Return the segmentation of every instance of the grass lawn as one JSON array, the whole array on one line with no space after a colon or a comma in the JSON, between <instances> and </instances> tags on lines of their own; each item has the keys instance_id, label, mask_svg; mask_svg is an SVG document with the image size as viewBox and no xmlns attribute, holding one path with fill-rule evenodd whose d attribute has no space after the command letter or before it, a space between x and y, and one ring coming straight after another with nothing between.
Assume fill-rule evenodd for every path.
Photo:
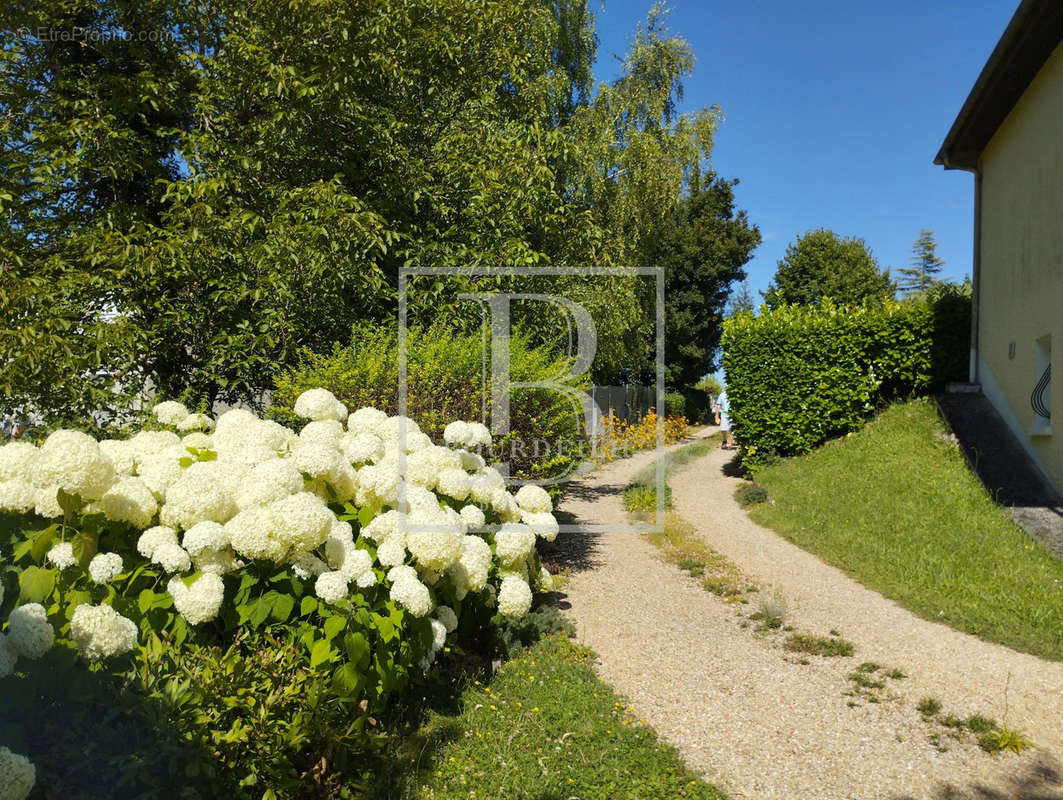
<instances>
[{"instance_id":1,"label":"grass lawn","mask_svg":"<svg viewBox=\"0 0 1063 800\"><path fill-rule=\"evenodd\" d=\"M992 501L966 463L958 447L944 438L946 429L931 401L916 400L891 406L859 432L830 443L805 456L785 460L756 472L757 482L766 487L770 501L752 508L751 517L921 616L1042 657L1063 661L1063 565L1016 525Z\"/></svg>"},{"instance_id":2,"label":"grass lawn","mask_svg":"<svg viewBox=\"0 0 1063 800\"><path fill-rule=\"evenodd\" d=\"M504 665L486 685L472 684L458 698L456 713L433 712L423 729L404 743L396 758L408 765L404 798L528 798L536 800L579 798L662 800L673 798L725 799L725 795L688 771L673 748L658 741L653 730L640 724L632 709L592 672L593 653L556 634L542 640Z\"/></svg>"}]
</instances>

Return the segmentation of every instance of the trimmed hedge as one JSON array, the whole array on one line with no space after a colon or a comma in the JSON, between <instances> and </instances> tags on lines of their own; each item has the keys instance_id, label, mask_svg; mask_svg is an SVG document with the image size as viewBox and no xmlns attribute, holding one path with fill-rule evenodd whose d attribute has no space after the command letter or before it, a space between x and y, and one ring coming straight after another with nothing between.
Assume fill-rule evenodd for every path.
<instances>
[{"instance_id":1,"label":"trimmed hedge","mask_svg":"<svg viewBox=\"0 0 1063 800\"><path fill-rule=\"evenodd\" d=\"M857 429L876 408L894 398L933 391L948 382L967 379L970 320L970 293L965 287L944 286L917 300L890 302L880 307L837 307L827 301L819 307L786 306L757 317L745 312L725 321L722 343L724 367L734 433L750 456L770 454L791 455L807 452L830 438Z\"/></svg>"}]
</instances>

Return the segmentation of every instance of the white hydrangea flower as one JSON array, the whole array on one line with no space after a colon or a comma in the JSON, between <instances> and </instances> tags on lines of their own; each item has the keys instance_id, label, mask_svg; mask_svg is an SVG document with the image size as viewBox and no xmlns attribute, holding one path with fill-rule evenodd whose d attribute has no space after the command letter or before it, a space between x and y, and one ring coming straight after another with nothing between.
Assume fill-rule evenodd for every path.
<instances>
[{"instance_id":1,"label":"white hydrangea flower","mask_svg":"<svg viewBox=\"0 0 1063 800\"><path fill-rule=\"evenodd\" d=\"M97 553L91 560L88 568L89 576L93 582L100 585L109 583L121 574L124 566L122 557L116 553L111 552L107 553Z\"/></svg>"},{"instance_id":2,"label":"white hydrangea flower","mask_svg":"<svg viewBox=\"0 0 1063 800\"><path fill-rule=\"evenodd\" d=\"M168 425L177 425L189 416L189 411L183 404L177 401L164 401L154 406L152 410L152 414L161 424Z\"/></svg>"},{"instance_id":3,"label":"white hydrangea flower","mask_svg":"<svg viewBox=\"0 0 1063 800\"><path fill-rule=\"evenodd\" d=\"M74 566L77 562L73 552L72 542L61 542L54 545L46 555L46 560L61 570Z\"/></svg>"},{"instance_id":4,"label":"white hydrangea flower","mask_svg":"<svg viewBox=\"0 0 1063 800\"><path fill-rule=\"evenodd\" d=\"M489 447L491 443L491 436L489 431L483 424L474 422L455 421L449 424L444 430L444 441L449 445L470 450L480 446Z\"/></svg>"},{"instance_id":5,"label":"white hydrangea flower","mask_svg":"<svg viewBox=\"0 0 1063 800\"><path fill-rule=\"evenodd\" d=\"M173 431L139 431L127 441L127 446L133 451L135 462L138 468L144 460L168 452L173 448L181 445L181 438Z\"/></svg>"},{"instance_id":6,"label":"white hydrangea flower","mask_svg":"<svg viewBox=\"0 0 1063 800\"><path fill-rule=\"evenodd\" d=\"M551 542L555 540L559 532L559 525L555 517L550 512L522 512L520 521L529 526L538 537Z\"/></svg>"},{"instance_id":7,"label":"white hydrangea flower","mask_svg":"<svg viewBox=\"0 0 1063 800\"><path fill-rule=\"evenodd\" d=\"M441 493L458 501L463 501L468 497L472 483L470 476L461 468L448 467L441 470L438 475L437 488Z\"/></svg>"},{"instance_id":8,"label":"white hydrangea flower","mask_svg":"<svg viewBox=\"0 0 1063 800\"><path fill-rule=\"evenodd\" d=\"M182 546L193 559L206 551L220 552L229 549L229 540L224 528L221 524L211 521L203 521L189 528L183 535Z\"/></svg>"},{"instance_id":9,"label":"white hydrangea flower","mask_svg":"<svg viewBox=\"0 0 1063 800\"><path fill-rule=\"evenodd\" d=\"M325 444L301 441L294 450L291 457L293 464L301 473L305 473L312 478L327 478L340 470L342 457L339 450Z\"/></svg>"},{"instance_id":10,"label":"white hydrangea flower","mask_svg":"<svg viewBox=\"0 0 1063 800\"><path fill-rule=\"evenodd\" d=\"M98 661L131 651L135 647L137 640L137 627L132 621L121 616L111 606L82 604L76 607L70 623L70 638L75 644L83 657L92 662Z\"/></svg>"},{"instance_id":11,"label":"white hydrangea flower","mask_svg":"<svg viewBox=\"0 0 1063 800\"><path fill-rule=\"evenodd\" d=\"M494 493L496 489L504 489L505 481L503 477L495 468L485 467L470 476L470 498L477 503L486 505L491 503Z\"/></svg>"},{"instance_id":12,"label":"white hydrangea flower","mask_svg":"<svg viewBox=\"0 0 1063 800\"><path fill-rule=\"evenodd\" d=\"M201 521L208 520L225 524L237 511L234 497L239 478L230 465L214 461L194 463L185 469L181 477L166 489L166 501L159 513L160 523L168 526L187 529Z\"/></svg>"},{"instance_id":13,"label":"white hydrangea flower","mask_svg":"<svg viewBox=\"0 0 1063 800\"><path fill-rule=\"evenodd\" d=\"M495 553L502 567L515 567L523 562L534 552L536 537L532 529L525 525L518 523L504 523L495 534Z\"/></svg>"},{"instance_id":14,"label":"white hydrangea flower","mask_svg":"<svg viewBox=\"0 0 1063 800\"><path fill-rule=\"evenodd\" d=\"M99 507L109 520L120 522L125 522L139 529L149 527L158 507L155 497L150 488L139 477L126 477L120 479L110 487L99 501Z\"/></svg>"},{"instance_id":15,"label":"white hydrangea flower","mask_svg":"<svg viewBox=\"0 0 1063 800\"><path fill-rule=\"evenodd\" d=\"M350 414L347 420L347 430L356 434L372 434L379 437L389 416L383 411L369 406L358 409Z\"/></svg>"},{"instance_id":16,"label":"white hydrangea flower","mask_svg":"<svg viewBox=\"0 0 1063 800\"><path fill-rule=\"evenodd\" d=\"M304 426L298 435L301 442L323 445L331 449L338 449L342 438L345 432L342 423L335 419L313 421Z\"/></svg>"},{"instance_id":17,"label":"white hydrangea flower","mask_svg":"<svg viewBox=\"0 0 1063 800\"><path fill-rule=\"evenodd\" d=\"M78 495L85 501L98 500L113 483L115 476L113 464L103 453L95 439L87 434L77 431L62 429L54 432L48 437L40 449L34 465L32 482L39 487L57 486L72 494Z\"/></svg>"},{"instance_id":18,"label":"white hydrangea flower","mask_svg":"<svg viewBox=\"0 0 1063 800\"><path fill-rule=\"evenodd\" d=\"M8 637L4 634L0 634L0 678L6 677L12 674L16 663L18 654L11 648L8 642Z\"/></svg>"},{"instance_id":19,"label":"white hydrangea flower","mask_svg":"<svg viewBox=\"0 0 1063 800\"><path fill-rule=\"evenodd\" d=\"M503 522L515 522L520 520L521 510L517 504L513 496L503 488L497 488L492 491L490 498L490 503Z\"/></svg>"},{"instance_id":20,"label":"white hydrangea flower","mask_svg":"<svg viewBox=\"0 0 1063 800\"><path fill-rule=\"evenodd\" d=\"M356 577L356 583L359 589L367 589L375 585L378 581L376 573L371 569Z\"/></svg>"},{"instance_id":21,"label":"white hydrangea flower","mask_svg":"<svg viewBox=\"0 0 1063 800\"><path fill-rule=\"evenodd\" d=\"M5 747L0 747L0 796L7 800L25 800L34 788L36 780L36 770L34 765L24 756L14 753Z\"/></svg>"},{"instance_id":22,"label":"white hydrangea flower","mask_svg":"<svg viewBox=\"0 0 1063 800\"><path fill-rule=\"evenodd\" d=\"M379 544L384 542L398 531L401 514L396 510L390 510L375 517L365 526L361 530L361 535Z\"/></svg>"},{"instance_id":23,"label":"white hydrangea flower","mask_svg":"<svg viewBox=\"0 0 1063 800\"><path fill-rule=\"evenodd\" d=\"M236 496L236 505L242 510L256 506L265 505L292 494L303 491L305 481L291 458L269 460L255 466L240 481Z\"/></svg>"},{"instance_id":24,"label":"white hydrangea flower","mask_svg":"<svg viewBox=\"0 0 1063 800\"><path fill-rule=\"evenodd\" d=\"M334 419L342 422L347 419L347 409L331 392L322 388L315 388L304 392L295 400L294 411L298 416L316 421Z\"/></svg>"},{"instance_id":25,"label":"white hydrangea flower","mask_svg":"<svg viewBox=\"0 0 1063 800\"><path fill-rule=\"evenodd\" d=\"M271 527L290 552L300 553L315 549L325 542L335 520L335 516L317 496L307 492L301 492L278 500L268 506L271 519Z\"/></svg>"},{"instance_id":26,"label":"white hydrangea flower","mask_svg":"<svg viewBox=\"0 0 1063 800\"><path fill-rule=\"evenodd\" d=\"M443 572L460 559L462 552L465 533L463 524L457 523L442 512L430 515L422 512L412 512L407 518L406 546L422 569Z\"/></svg>"},{"instance_id":27,"label":"white hydrangea flower","mask_svg":"<svg viewBox=\"0 0 1063 800\"><path fill-rule=\"evenodd\" d=\"M0 447L0 481L10 481L15 480L30 481L34 466L39 454L37 449L32 443L24 441L12 441Z\"/></svg>"},{"instance_id":28,"label":"white hydrangea flower","mask_svg":"<svg viewBox=\"0 0 1063 800\"><path fill-rule=\"evenodd\" d=\"M377 435L370 433L357 433L348 431L339 439L339 446L343 455L350 463L359 465L373 463L383 458L385 450L384 442Z\"/></svg>"},{"instance_id":29,"label":"white hydrangea flower","mask_svg":"<svg viewBox=\"0 0 1063 800\"><path fill-rule=\"evenodd\" d=\"M458 619L456 614L450 606L441 605L436 608L434 613L435 617L444 625L446 633L450 633L456 630L458 623Z\"/></svg>"},{"instance_id":30,"label":"white hydrangea flower","mask_svg":"<svg viewBox=\"0 0 1063 800\"><path fill-rule=\"evenodd\" d=\"M34 508L34 512L39 516L47 518L58 518L63 516L64 512L58 501L58 496L59 486L51 486L38 489L36 496L36 502Z\"/></svg>"},{"instance_id":31,"label":"white hydrangea flower","mask_svg":"<svg viewBox=\"0 0 1063 800\"><path fill-rule=\"evenodd\" d=\"M19 513L24 513L33 509L37 502L38 489L26 481L14 479L0 481L0 511Z\"/></svg>"},{"instance_id":32,"label":"white hydrangea flower","mask_svg":"<svg viewBox=\"0 0 1063 800\"><path fill-rule=\"evenodd\" d=\"M348 593L348 578L341 570L323 572L319 575L315 583L315 594L327 603L334 604L346 598Z\"/></svg>"},{"instance_id":33,"label":"white hydrangea flower","mask_svg":"<svg viewBox=\"0 0 1063 800\"><path fill-rule=\"evenodd\" d=\"M361 467L357 472L358 487L356 497L356 502L358 506L377 505L397 506L399 494L399 478L397 462L386 457L378 463Z\"/></svg>"},{"instance_id":34,"label":"white hydrangea flower","mask_svg":"<svg viewBox=\"0 0 1063 800\"><path fill-rule=\"evenodd\" d=\"M486 523L486 518L484 512L476 505L469 504L463 507L459 513L461 517L465 522L468 528L475 529L484 527Z\"/></svg>"},{"instance_id":35,"label":"white hydrangea flower","mask_svg":"<svg viewBox=\"0 0 1063 800\"><path fill-rule=\"evenodd\" d=\"M444 647L448 631L444 623L438 619L431 619L430 622L433 638L432 648L433 652L433 656Z\"/></svg>"},{"instance_id":36,"label":"white hydrangea flower","mask_svg":"<svg viewBox=\"0 0 1063 800\"><path fill-rule=\"evenodd\" d=\"M304 581L328 571L329 567L327 563L312 553L304 553L296 559L291 568L298 578Z\"/></svg>"},{"instance_id":37,"label":"white hydrangea flower","mask_svg":"<svg viewBox=\"0 0 1063 800\"><path fill-rule=\"evenodd\" d=\"M403 578L393 583L390 592L390 599L402 606L414 617L424 617L431 609L431 597L428 587L416 578Z\"/></svg>"},{"instance_id":38,"label":"white hydrangea flower","mask_svg":"<svg viewBox=\"0 0 1063 800\"><path fill-rule=\"evenodd\" d=\"M172 528L164 526L155 526L143 532L140 536L137 543L137 550L143 557L151 559L156 549L163 545L169 544L178 545L177 532Z\"/></svg>"},{"instance_id":39,"label":"white hydrangea flower","mask_svg":"<svg viewBox=\"0 0 1063 800\"><path fill-rule=\"evenodd\" d=\"M116 475L129 476L135 472L137 452L129 440L104 439L98 443L102 453L112 462Z\"/></svg>"},{"instance_id":40,"label":"white hydrangea flower","mask_svg":"<svg viewBox=\"0 0 1063 800\"><path fill-rule=\"evenodd\" d=\"M463 447L465 447L465 443L471 438L471 429L468 422L458 420L450 423L445 427L443 434L444 441L449 445Z\"/></svg>"},{"instance_id":41,"label":"white hydrangea flower","mask_svg":"<svg viewBox=\"0 0 1063 800\"><path fill-rule=\"evenodd\" d=\"M163 544L155 548L151 558L152 562L162 567L167 573L186 572L191 568L191 560L189 554L178 544Z\"/></svg>"},{"instance_id":42,"label":"white hydrangea flower","mask_svg":"<svg viewBox=\"0 0 1063 800\"><path fill-rule=\"evenodd\" d=\"M180 458L169 454L149 456L140 461L137 470L137 475L159 501L165 500L168 489L183 476L183 469L180 463Z\"/></svg>"},{"instance_id":43,"label":"white hydrangea flower","mask_svg":"<svg viewBox=\"0 0 1063 800\"><path fill-rule=\"evenodd\" d=\"M499 612L510 618L520 618L526 615L530 609L532 601L532 593L527 581L517 577L509 576L503 578L497 599Z\"/></svg>"},{"instance_id":44,"label":"white hydrangea flower","mask_svg":"<svg viewBox=\"0 0 1063 800\"><path fill-rule=\"evenodd\" d=\"M463 542L463 549L459 563L464 571L465 587L468 591L480 591L487 582L492 561L492 552L489 544L479 536L471 535L465 535Z\"/></svg>"},{"instance_id":45,"label":"white hydrangea flower","mask_svg":"<svg viewBox=\"0 0 1063 800\"><path fill-rule=\"evenodd\" d=\"M203 432L195 431L186 435L181 438L181 444L185 449L192 448L198 450L209 449L213 449L213 438L208 434Z\"/></svg>"},{"instance_id":46,"label":"white hydrangea flower","mask_svg":"<svg viewBox=\"0 0 1063 800\"><path fill-rule=\"evenodd\" d=\"M215 619L220 609L224 595L224 581L218 574L204 573L188 586L180 577L171 578L166 587L173 598L175 610L190 624L195 625Z\"/></svg>"},{"instance_id":47,"label":"white hydrangea flower","mask_svg":"<svg viewBox=\"0 0 1063 800\"><path fill-rule=\"evenodd\" d=\"M55 632L42 605L38 603L31 603L13 608L8 618L7 643L19 657L35 660L44 655L54 644Z\"/></svg>"},{"instance_id":48,"label":"white hydrangea flower","mask_svg":"<svg viewBox=\"0 0 1063 800\"><path fill-rule=\"evenodd\" d=\"M461 449L455 451L459 457L461 462L461 468L466 471L473 474L477 473L485 468L486 464L485 460L480 454Z\"/></svg>"},{"instance_id":49,"label":"white hydrangea flower","mask_svg":"<svg viewBox=\"0 0 1063 800\"><path fill-rule=\"evenodd\" d=\"M521 487L517 492L515 496L516 502L520 507L524 511L535 513L547 513L552 511L552 502L548 493L540 486L529 484Z\"/></svg>"},{"instance_id":50,"label":"white hydrangea flower","mask_svg":"<svg viewBox=\"0 0 1063 800\"><path fill-rule=\"evenodd\" d=\"M195 431L204 432L209 432L214 429L215 425L214 420L206 414L200 413L191 413L179 422L176 425L178 432L187 433Z\"/></svg>"},{"instance_id":51,"label":"white hydrangea flower","mask_svg":"<svg viewBox=\"0 0 1063 800\"><path fill-rule=\"evenodd\" d=\"M272 515L267 507L251 507L240 512L225 524L225 531L234 550L245 558L281 562L287 554L287 546L272 531Z\"/></svg>"},{"instance_id":52,"label":"white hydrangea flower","mask_svg":"<svg viewBox=\"0 0 1063 800\"><path fill-rule=\"evenodd\" d=\"M244 564L236 559L235 555L231 549L226 549L221 551L205 550L193 559L196 569L204 573L209 573L222 576L242 568Z\"/></svg>"},{"instance_id":53,"label":"white hydrangea flower","mask_svg":"<svg viewBox=\"0 0 1063 800\"><path fill-rule=\"evenodd\" d=\"M395 583L407 580L420 580L417 571L412 567L408 565L400 565L394 567L388 571L387 576L388 581Z\"/></svg>"},{"instance_id":54,"label":"white hydrangea flower","mask_svg":"<svg viewBox=\"0 0 1063 800\"><path fill-rule=\"evenodd\" d=\"M389 567L395 567L403 564L406 557L406 551L402 540L398 537L392 537L385 540L377 549L377 559L382 566Z\"/></svg>"}]
</instances>

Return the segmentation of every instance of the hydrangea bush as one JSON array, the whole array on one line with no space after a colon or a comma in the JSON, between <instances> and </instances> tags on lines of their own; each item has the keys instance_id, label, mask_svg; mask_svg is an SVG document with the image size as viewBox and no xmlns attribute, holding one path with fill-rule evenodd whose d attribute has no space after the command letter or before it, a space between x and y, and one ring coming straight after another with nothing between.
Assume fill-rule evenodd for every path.
<instances>
[{"instance_id":1,"label":"hydrangea bush","mask_svg":"<svg viewBox=\"0 0 1063 800\"><path fill-rule=\"evenodd\" d=\"M547 492L529 484L513 494L477 451L491 444L483 425L456 421L444 429L445 446L436 444L411 421L368 407L349 412L328 390L313 389L298 396L294 410L307 421L300 433L237 408L214 420L169 400L154 407L158 430L143 430L127 439L98 441L80 431L58 430L39 445L16 441L0 448L0 505L7 534L0 540L8 602L0 604L6 623L0 639L0 679L16 681L53 660L96 671L127 671L141 653L156 653L187 641L226 644L240 631L282 624L305 649L310 669L330 671L332 691L363 716L383 707L391 694L422 677L459 627L472 631L496 615L517 619L528 613L534 589L552 589L552 578L538 561L536 539L552 540L559 532ZM0 796L15 796L27 773L13 754L0 753Z\"/></svg>"}]
</instances>

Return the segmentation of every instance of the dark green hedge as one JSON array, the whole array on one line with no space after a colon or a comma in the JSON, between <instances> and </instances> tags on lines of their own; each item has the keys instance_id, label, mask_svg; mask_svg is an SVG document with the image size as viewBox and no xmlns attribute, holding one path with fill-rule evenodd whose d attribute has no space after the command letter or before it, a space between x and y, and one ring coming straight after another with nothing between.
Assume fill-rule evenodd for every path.
<instances>
[{"instance_id":1,"label":"dark green hedge","mask_svg":"<svg viewBox=\"0 0 1063 800\"><path fill-rule=\"evenodd\" d=\"M949 381L966 381L969 346L970 295L963 287L944 286L917 300L894 302L878 307L840 308L827 303L819 307L789 306L755 317L749 312L725 321L722 343L723 361L734 433L750 455L769 453L791 455L806 452L830 438L858 428L877 407L894 398L933 391Z\"/></svg>"}]
</instances>

